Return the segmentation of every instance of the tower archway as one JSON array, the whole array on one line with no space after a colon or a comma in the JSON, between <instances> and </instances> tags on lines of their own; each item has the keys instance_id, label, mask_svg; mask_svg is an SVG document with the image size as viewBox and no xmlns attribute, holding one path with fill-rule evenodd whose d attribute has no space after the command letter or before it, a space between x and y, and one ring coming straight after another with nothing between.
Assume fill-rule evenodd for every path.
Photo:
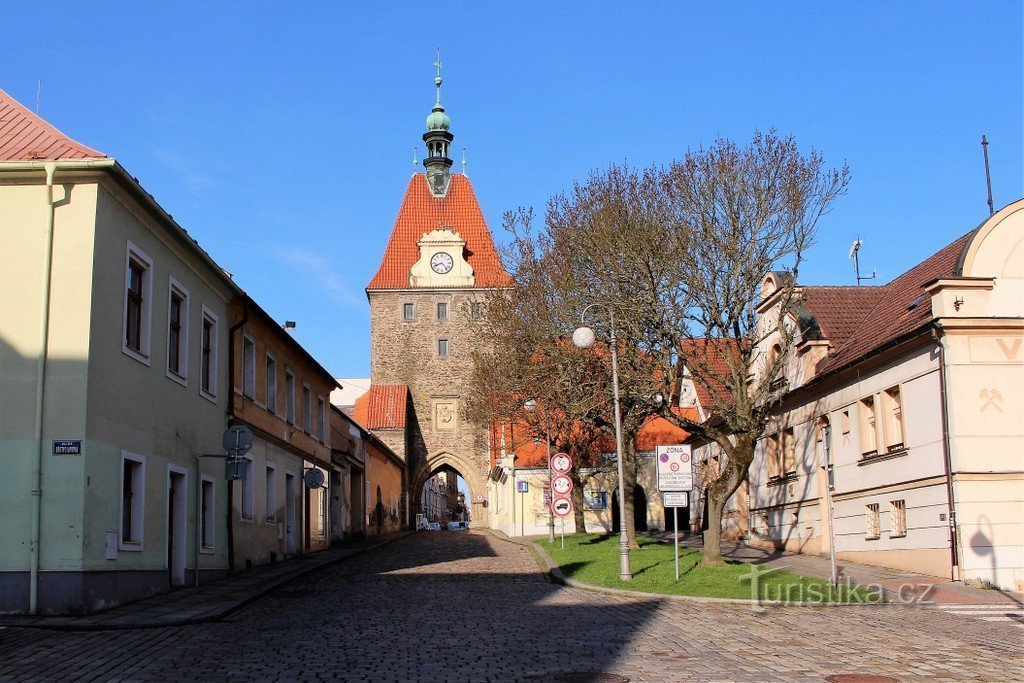
<instances>
[{"instance_id":1,"label":"tower archway","mask_svg":"<svg viewBox=\"0 0 1024 683\"><path fill-rule=\"evenodd\" d=\"M468 489L465 504L470 516L470 527L487 526L486 504L486 486L485 479L469 461L450 452L440 451L424 458L415 469L411 478L414 513L420 511L424 486L431 477L440 472L453 472L464 480Z\"/></svg>"}]
</instances>

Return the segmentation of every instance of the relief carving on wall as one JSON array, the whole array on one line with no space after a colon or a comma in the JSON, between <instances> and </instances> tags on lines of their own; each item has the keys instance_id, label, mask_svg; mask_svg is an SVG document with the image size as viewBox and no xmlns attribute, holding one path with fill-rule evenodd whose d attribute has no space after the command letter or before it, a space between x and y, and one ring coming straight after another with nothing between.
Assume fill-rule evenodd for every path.
<instances>
[{"instance_id":1,"label":"relief carving on wall","mask_svg":"<svg viewBox=\"0 0 1024 683\"><path fill-rule=\"evenodd\" d=\"M435 429L441 431L454 431L456 424L456 405L454 401L444 401L435 403L435 410L434 421Z\"/></svg>"}]
</instances>

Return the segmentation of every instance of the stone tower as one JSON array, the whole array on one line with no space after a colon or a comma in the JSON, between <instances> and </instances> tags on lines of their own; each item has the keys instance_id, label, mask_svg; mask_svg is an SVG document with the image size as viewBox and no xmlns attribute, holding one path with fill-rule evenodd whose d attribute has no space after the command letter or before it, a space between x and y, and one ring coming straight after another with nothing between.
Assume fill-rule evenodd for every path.
<instances>
[{"instance_id":1,"label":"stone tower","mask_svg":"<svg viewBox=\"0 0 1024 683\"><path fill-rule=\"evenodd\" d=\"M450 119L441 102L440 62L436 63L436 103L427 119L425 172L412 174L380 266L366 289L371 311L371 389L365 397L369 428L408 462L409 515L417 511L423 484L434 472L456 470L469 484L473 520L486 522L487 514L477 497L485 495L489 458L485 431L465 420L465 394L472 369L471 351L474 347L471 317L485 314L482 304L487 292L511 286L511 278L503 267L467 175L452 174Z\"/></svg>"}]
</instances>

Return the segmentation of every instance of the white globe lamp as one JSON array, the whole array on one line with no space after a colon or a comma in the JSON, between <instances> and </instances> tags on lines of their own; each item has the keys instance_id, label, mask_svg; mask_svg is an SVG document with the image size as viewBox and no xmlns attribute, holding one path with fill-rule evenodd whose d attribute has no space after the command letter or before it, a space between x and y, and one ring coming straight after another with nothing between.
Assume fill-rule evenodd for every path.
<instances>
[{"instance_id":1,"label":"white globe lamp","mask_svg":"<svg viewBox=\"0 0 1024 683\"><path fill-rule=\"evenodd\" d=\"M575 346L582 349L587 349L592 347L595 341L595 334L592 328L585 326L581 326L574 331L572 339Z\"/></svg>"}]
</instances>

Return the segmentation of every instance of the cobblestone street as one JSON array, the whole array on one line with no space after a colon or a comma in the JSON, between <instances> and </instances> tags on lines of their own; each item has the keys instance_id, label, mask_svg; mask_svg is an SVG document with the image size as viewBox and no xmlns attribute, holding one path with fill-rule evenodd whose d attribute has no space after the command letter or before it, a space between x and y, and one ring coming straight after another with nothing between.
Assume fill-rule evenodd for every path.
<instances>
[{"instance_id":1,"label":"cobblestone street","mask_svg":"<svg viewBox=\"0 0 1024 683\"><path fill-rule=\"evenodd\" d=\"M1017 680L1024 676L1024 630L1012 623L992 623L931 609L899 606L858 606L831 608L771 608L760 614L744 606L623 597L564 587L546 581L531 550L485 533L421 533L308 575L218 623L132 631L64 632L16 628L0 629L0 680L112 679L125 680L305 679L328 678L381 681L424 680L600 680L600 672L639 681L730 680L821 680L836 674L882 675L902 680Z\"/></svg>"}]
</instances>

